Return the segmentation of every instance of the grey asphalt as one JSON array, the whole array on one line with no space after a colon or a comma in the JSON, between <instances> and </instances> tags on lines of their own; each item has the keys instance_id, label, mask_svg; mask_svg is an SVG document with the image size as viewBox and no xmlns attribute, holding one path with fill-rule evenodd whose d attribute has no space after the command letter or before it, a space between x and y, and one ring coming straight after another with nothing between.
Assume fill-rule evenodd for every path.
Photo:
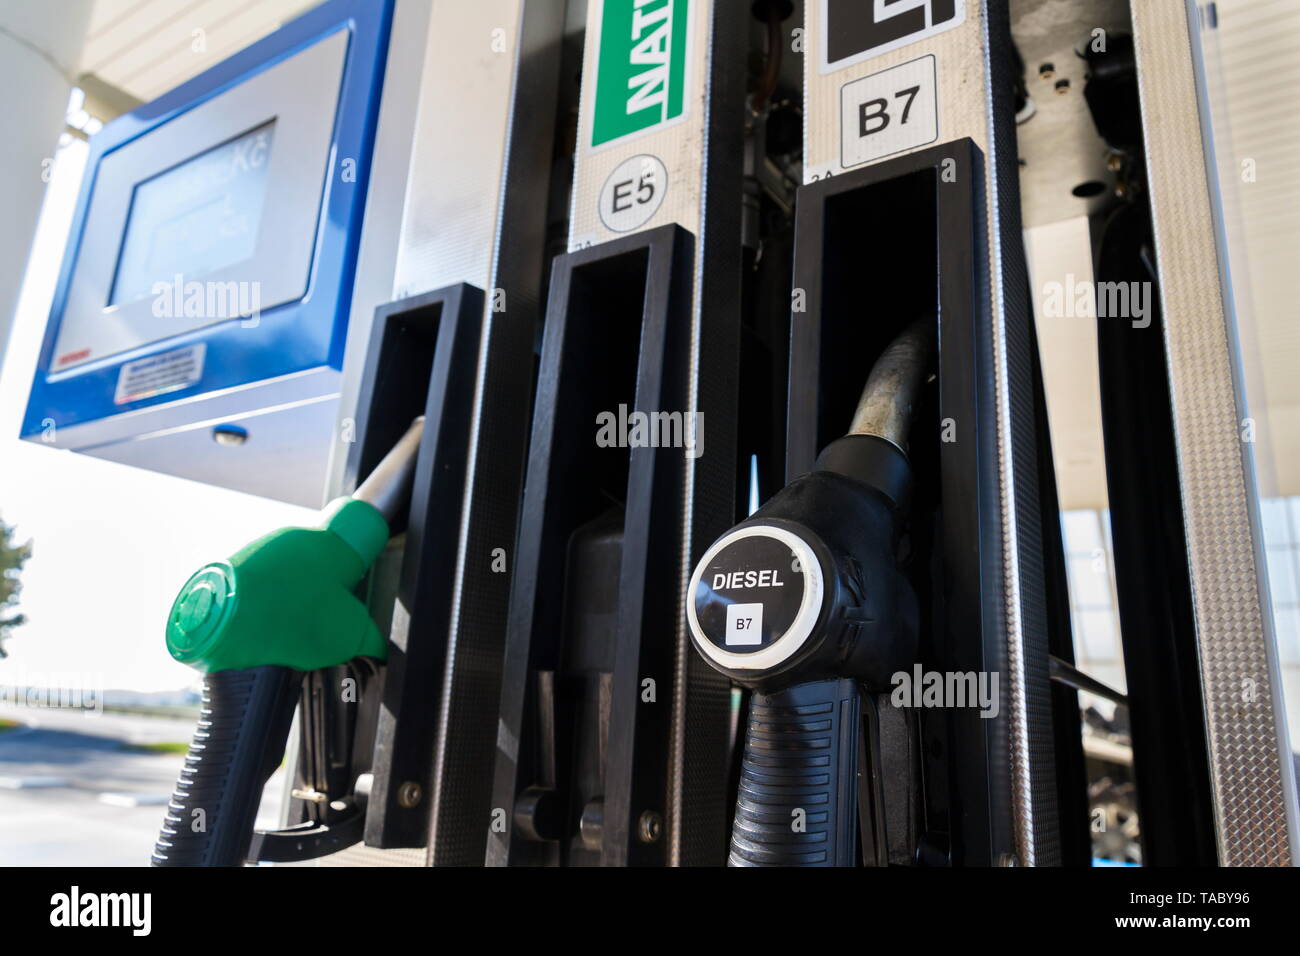
<instances>
[{"instance_id":1,"label":"grey asphalt","mask_svg":"<svg viewBox=\"0 0 1300 956\"><path fill-rule=\"evenodd\" d=\"M132 745L163 742L189 742L194 722L178 719L107 713L0 707L0 718L18 721L26 726L0 732L0 866L146 866L164 814L166 797L171 793L184 760L183 755L140 753ZM276 774L266 788L258 820L259 827L274 826L283 783L282 772Z\"/></svg>"}]
</instances>

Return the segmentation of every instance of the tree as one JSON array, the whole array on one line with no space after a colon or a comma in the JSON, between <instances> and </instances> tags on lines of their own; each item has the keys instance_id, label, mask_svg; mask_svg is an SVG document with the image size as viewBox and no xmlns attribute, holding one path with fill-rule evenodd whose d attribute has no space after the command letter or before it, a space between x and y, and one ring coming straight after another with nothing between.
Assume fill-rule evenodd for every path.
<instances>
[{"instance_id":1,"label":"tree","mask_svg":"<svg viewBox=\"0 0 1300 956\"><path fill-rule=\"evenodd\" d=\"M18 545L14 540L14 529L0 520L0 659L6 657L4 642L14 628L24 623L26 617L21 614L6 615L7 611L15 605L21 589L19 575L24 564L32 554L31 541Z\"/></svg>"}]
</instances>

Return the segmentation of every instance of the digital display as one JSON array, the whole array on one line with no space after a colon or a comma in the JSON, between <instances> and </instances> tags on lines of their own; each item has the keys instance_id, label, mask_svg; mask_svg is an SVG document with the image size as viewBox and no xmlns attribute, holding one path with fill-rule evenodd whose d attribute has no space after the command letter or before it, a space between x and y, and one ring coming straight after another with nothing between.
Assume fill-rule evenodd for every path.
<instances>
[{"instance_id":1,"label":"digital display","mask_svg":"<svg viewBox=\"0 0 1300 956\"><path fill-rule=\"evenodd\" d=\"M151 296L156 284L195 280L251 258L255 254L266 189L275 124L273 120L135 185L108 306L124 304Z\"/></svg>"}]
</instances>

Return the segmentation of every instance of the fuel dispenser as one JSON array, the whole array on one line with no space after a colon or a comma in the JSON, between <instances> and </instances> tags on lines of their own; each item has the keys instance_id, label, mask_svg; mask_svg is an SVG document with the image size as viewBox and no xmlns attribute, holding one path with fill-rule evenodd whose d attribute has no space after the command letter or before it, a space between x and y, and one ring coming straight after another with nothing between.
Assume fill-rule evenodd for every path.
<instances>
[{"instance_id":1,"label":"fuel dispenser","mask_svg":"<svg viewBox=\"0 0 1300 956\"><path fill-rule=\"evenodd\" d=\"M962 865L1059 860L1058 805L1067 788L1071 834L1082 834L1084 793L1056 784L1055 763L1079 752L1078 724L1057 741L1049 656L1068 653L1068 616L1056 613L1058 556L1042 522L1056 516L1039 456L1046 440L1020 249L1014 148L1015 70L1008 11L1000 4L962 3L883 11L845 2L786 4L621 3L589 3L567 254L554 264L507 635L487 861L494 864L718 864L731 861ZM993 707L928 710L881 704L894 674L912 668L1001 678ZM600 422L675 412L702 413L703 453L681 462L664 446L592 447ZM674 40L662 76L630 69L632 43L661 34ZM805 763L776 743L803 735L827 746L827 764ZM772 779L807 779L800 804ZM675 620L646 596L677 592Z\"/></svg>"},{"instance_id":2,"label":"fuel dispenser","mask_svg":"<svg viewBox=\"0 0 1300 956\"><path fill-rule=\"evenodd\" d=\"M401 110L379 117L377 161L410 171L401 199L361 245L339 424L354 437L336 447L324 528L275 536L192 578L168 622L173 650L210 670L208 711L156 853L157 863L269 861L412 851L427 865L1017 866L1089 864L1088 803L1077 691L1130 700L1076 669L1047 408L1021 233L1091 153L1051 148L1033 127L1025 56L1074 39L1043 35L1040 0L920 2L597 0L560 7L528 0L425 6L397 2L392 55L424 70ZM1192 583L1219 579L1174 541L1207 533L1200 498L1171 504L1188 480L1177 400L1154 372L1188 345L1169 327L1162 342L1101 333L1108 469L1131 485L1115 503L1117 563L1162 562L1172 573L1145 572L1146 600L1121 592L1123 625L1160 618L1148 648L1129 647L1137 753L1179 730L1192 734L1163 788L1153 760L1142 773L1151 800L1181 790L1189 806L1150 828L1156 853L1208 861L1225 798L1209 777L1246 758L1222 742L1234 723L1211 676L1232 668L1198 649L1199 627L1217 639ZM1141 58L1171 59L1150 28L1187 40L1179 1L1106 4L1111 52L1088 57L1087 105L1101 139L1118 152L1115 181L1151 198L1106 220L1097 248L1099 274L1150 274L1191 309L1187 285L1150 255L1175 244L1160 209L1189 210L1196 198L1152 174L1171 154L1136 103L1195 89ZM281 617L254 653L231 634L257 634L261 563L310 541L316 604L337 608L308 654L292 637L308 617ZM250 809L286 734L299 684L304 688L284 827L252 834ZM489 120L467 121L449 138L438 95L473 68ZM1276 859L1279 827L1235 827L1233 858ZM512 62L475 59L458 42L508 23ZM981 688L976 699L926 698L918 688L937 675L940 687ZM1137 395L1153 412L1138 428L1124 425L1122 407ZM208 808L209 836L183 833L184 815ZM473 214L447 180L475 182ZM1263 777L1276 797L1287 781L1270 763ZM1219 633L1220 649L1258 644ZM1164 541L1142 539L1158 517Z\"/></svg>"}]
</instances>

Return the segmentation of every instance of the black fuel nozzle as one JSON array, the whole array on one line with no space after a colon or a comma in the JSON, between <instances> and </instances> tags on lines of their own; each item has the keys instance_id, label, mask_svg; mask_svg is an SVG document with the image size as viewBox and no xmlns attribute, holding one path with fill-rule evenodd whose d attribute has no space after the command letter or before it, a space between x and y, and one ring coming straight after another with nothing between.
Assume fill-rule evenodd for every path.
<instances>
[{"instance_id":1,"label":"black fuel nozzle","mask_svg":"<svg viewBox=\"0 0 1300 956\"><path fill-rule=\"evenodd\" d=\"M930 323L918 322L902 333L875 363L848 433L821 452L813 471L793 481L707 549L690 582L687 616L695 645L712 666L753 691L730 854L731 865L849 865L855 861L856 787L862 692L883 693L896 672L910 669L916 654L918 609L910 584L898 567L897 548L912 484L905 443L931 347Z\"/></svg>"}]
</instances>

